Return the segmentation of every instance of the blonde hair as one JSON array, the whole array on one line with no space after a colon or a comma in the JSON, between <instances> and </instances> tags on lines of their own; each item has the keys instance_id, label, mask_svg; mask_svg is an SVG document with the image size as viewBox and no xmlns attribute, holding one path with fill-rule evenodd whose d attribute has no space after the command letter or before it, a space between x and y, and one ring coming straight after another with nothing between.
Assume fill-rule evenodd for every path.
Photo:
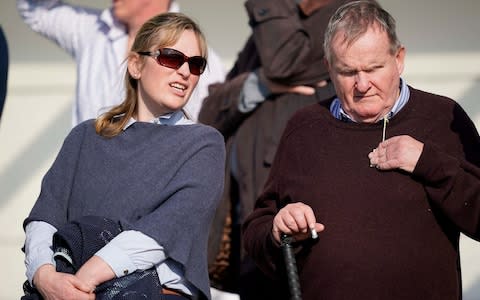
<instances>
[{"instance_id":1,"label":"blonde hair","mask_svg":"<svg viewBox=\"0 0 480 300\"><path fill-rule=\"evenodd\" d=\"M196 35L199 45L201 56L207 58L207 46L205 37L197 24L192 19L181 13L163 13L152 18L142 25L136 36L126 61L130 59L140 51L154 51L175 44L185 30L192 30ZM133 78L127 70L125 74L124 85L125 83L126 95L124 101L111 109L97 118L95 122L95 127L97 134L106 137L113 137L119 134L127 123L133 116L136 110L138 99L137 93L138 91L138 83L137 79ZM141 56L140 59L146 59Z\"/></svg>"}]
</instances>

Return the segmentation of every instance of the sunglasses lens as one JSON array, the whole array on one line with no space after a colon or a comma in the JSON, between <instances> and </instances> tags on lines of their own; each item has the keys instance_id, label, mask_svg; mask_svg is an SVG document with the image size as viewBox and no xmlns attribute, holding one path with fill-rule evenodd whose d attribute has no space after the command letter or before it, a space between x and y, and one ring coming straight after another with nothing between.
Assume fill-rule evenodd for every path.
<instances>
[{"instance_id":1,"label":"sunglasses lens","mask_svg":"<svg viewBox=\"0 0 480 300\"><path fill-rule=\"evenodd\" d=\"M177 69L185 62L184 57L183 55L179 53L163 52L157 57L158 62L162 65L169 68Z\"/></svg>"},{"instance_id":2,"label":"sunglasses lens","mask_svg":"<svg viewBox=\"0 0 480 300\"><path fill-rule=\"evenodd\" d=\"M193 57L192 56L189 60L189 64L190 72L195 75L199 75L203 73L204 70L206 65L206 61L203 57L197 56Z\"/></svg>"}]
</instances>

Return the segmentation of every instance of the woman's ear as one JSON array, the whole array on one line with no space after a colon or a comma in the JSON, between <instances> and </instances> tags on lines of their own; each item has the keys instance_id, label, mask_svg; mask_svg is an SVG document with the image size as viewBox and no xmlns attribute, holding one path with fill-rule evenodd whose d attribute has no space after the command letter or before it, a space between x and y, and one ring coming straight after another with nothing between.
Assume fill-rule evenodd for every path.
<instances>
[{"instance_id":1,"label":"woman's ear","mask_svg":"<svg viewBox=\"0 0 480 300\"><path fill-rule=\"evenodd\" d=\"M128 71L131 77L138 80L141 77L142 61L137 53L133 53L135 54L130 55L128 59L128 66L127 64Z\"/></svg>"}]
</instances>

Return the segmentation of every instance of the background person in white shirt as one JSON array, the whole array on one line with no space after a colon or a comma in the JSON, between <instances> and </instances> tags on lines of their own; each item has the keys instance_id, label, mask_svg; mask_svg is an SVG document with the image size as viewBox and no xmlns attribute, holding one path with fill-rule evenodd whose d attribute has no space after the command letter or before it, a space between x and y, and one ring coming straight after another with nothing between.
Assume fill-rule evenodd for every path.
<instances>
[{"instance_id":1,"label":"background person in white shirt","mask_svg":"<svg viewBox=\"0 0 480 300\"><path fill-rule=\"evenodd\" d=\"M54 42L74 58L77 67L76 74L77 78L75 99L73 107L72 124L75 125L85 120L95 118L113 106L119 104L119 100L124 98L123 76L126 67L124 61L128 51L137 31L144 22L155 15L169 11L178 12L180 7L175 1L167 0L112 0L112 7L104 10L71 5L60 0L17 0L17 8L22 18L31 29ZM208 84L224 81L225 73L220 57L210 48L208 52L209 61L208 65L200 80L196 89L185 109L189 118L195 122L203 100L208 94Z\"/></svg>"}]
</instances>

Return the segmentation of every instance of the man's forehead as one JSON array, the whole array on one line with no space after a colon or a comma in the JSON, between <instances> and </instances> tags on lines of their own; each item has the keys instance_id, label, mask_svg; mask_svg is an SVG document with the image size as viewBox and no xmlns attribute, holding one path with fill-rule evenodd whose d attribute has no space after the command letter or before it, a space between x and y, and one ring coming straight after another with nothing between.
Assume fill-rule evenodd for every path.
<instances>
[{"instance_id":1,"label":"man's forehead","mask_svg":"<svg viewBox=\"0 0 480 300\"><path fill-rule=\"evenodd\" d=\"M364 43L369 40L374 41L377 46L382 46L382 44L389 46L388 36L387 32L378 26L369 25L367 29L354 34L348 32L347 30L343 29L340 30L335 33L332 39L332 49L335 53L335 50L349 48L360 43Z\"/></svg>"}]
</instances>

